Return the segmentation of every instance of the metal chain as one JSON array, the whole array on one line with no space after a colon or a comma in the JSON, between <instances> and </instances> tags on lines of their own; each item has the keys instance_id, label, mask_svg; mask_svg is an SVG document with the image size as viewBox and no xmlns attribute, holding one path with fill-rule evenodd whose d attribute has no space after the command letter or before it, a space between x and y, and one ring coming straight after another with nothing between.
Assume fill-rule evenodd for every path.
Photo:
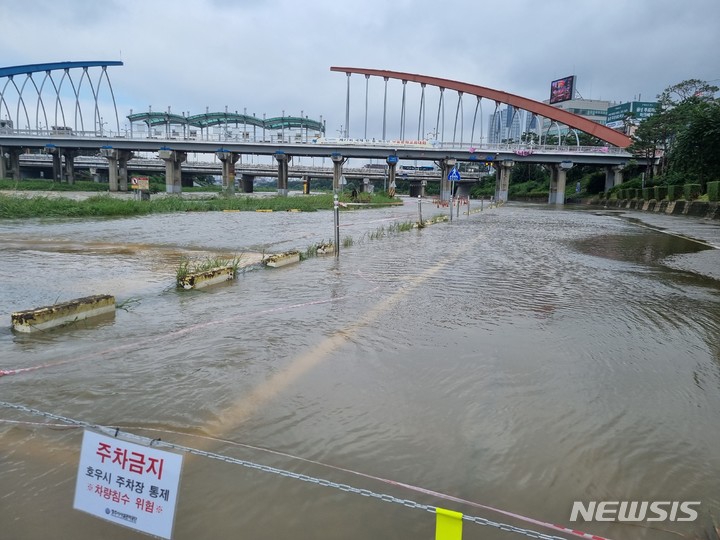
<instances>
[{"instance_id":1,"label":"metal chain","mask_svg":"<svg viewBox=\"0 0 720 540\"><path fill-rule=\"evenodd\" d=\"M133 440L149 446L163 447L244 467L338 490L401 505L408 508L423 510L432 513L436 513L436 507L419 503L408 499L402 499L391 495L360 488L315 477L216 453L137 435L127 432L121 432L119 428L98 425L52 413L42 411L22 405L14 404L0 401L0 406L59 421L75 426L94 429L116 438L121 435L125 439ZM566 538L550 535L500 522L493 521L485 518L462 514L462 519L479 525L486 526L540 540L567 540Z\"/></svg>"}]
</instances>

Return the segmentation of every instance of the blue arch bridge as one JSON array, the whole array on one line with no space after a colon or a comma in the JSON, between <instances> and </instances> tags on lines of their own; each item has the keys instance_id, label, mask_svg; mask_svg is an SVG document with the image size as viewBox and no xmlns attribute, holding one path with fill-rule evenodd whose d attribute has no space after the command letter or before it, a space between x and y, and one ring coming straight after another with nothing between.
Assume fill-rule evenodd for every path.
<instances>
[{"instance_id":1,"label":"blue arch bridge","mask_svg":"<svg viewBox=\"0 0 720 540\"><path fill-rule=\"evenodd\" d=\"M345 123L337 138L326 137L326 121L303 115L264 117L231 111L177 114L167 111L132 112L125 117L130 128L122 130L108 68L124 65L118 61L88 61L38 64L0 68L0 177L21 178L21 163L30 161L28 154L51 155L54 181L74 182L77 157L95 156L106 159L111 192L128 190L128 171L139 153L152 153L165 170L167 193L180 193L188 154L209 154L220 160L224 190L234 192L238 174L246 191L251 191L254 176L267 175L267 171L256 172L239 163L241 155L272 156L276 169L278 194L287 194L290 175L301 175L308 184L312 176L332 176L335 190L340 189L344 166L349 159L382 161L386 166L386 181L393 187L399 165L406 160L434 163L440 172L428 178L440 182L441 198L448 201L451 195L450 172L462 162L491 164L495 171L496 200L507 200L510 171L516 163L539 163L549 168L552 174L549 203L564 204L567 171L577 164L592 164L606 167L606 189L623 181L622 171L632 155L626 150L631 141L625 135L576 115L518 95L467 83L416 74L362 68L334 67L330 70L346 74ZM484 98L497 111L502 102L556 126L566 125L577 139L575 145L543 144L548 135L540 132L528 142L495 144L485 143L482 134ZM368 136L368 90L371 78L382 81L385 96L382 109L382 135ZM351 137L351 75L365 78L363 137ZM403 91L399 106L400 125L389 138L387 91L389 83L398 83ZM291 166L293 157L328 157L333 167L325 172L297 172ZM452 134L445 129L445 106L455 96L455 111ZM409 103L408 82L420 88L419 104ZM580 146L577 131L593 136L596 146ZM476 178L463 178L458 189L466 194ZM437 92L437 109L431 110L431 88ZM109 102L113 105L108 123L103 115ZM409 112L417 110L417 131ZM428 116L432 132L425 136ZM421 191L421 178L415 178L416 188Z\"/></svg>"}]
</instances>

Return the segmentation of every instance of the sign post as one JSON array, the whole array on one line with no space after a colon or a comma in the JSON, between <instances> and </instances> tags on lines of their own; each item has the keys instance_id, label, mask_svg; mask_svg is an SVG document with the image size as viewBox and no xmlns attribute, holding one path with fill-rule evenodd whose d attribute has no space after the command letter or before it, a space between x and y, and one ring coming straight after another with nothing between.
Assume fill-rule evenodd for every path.
<instances>
[{"instance_id":1,"label":"sign post","mask_svg":"<svg viewBox=\"0 0 720 540\"><path fill-rule=\"evenodd\" d=\"M182 455L132 443L86 430L84 432L73 507L107 521L166 539L171 539L182 462Z\"/></svg>"},{"instance_id":2,"label":"sign post","mask_svg":"<svg viewBox=\"0 0 720 540\"><path fill-rule=\"evenodd\" d=\"M461 177L457 167L453 167L448 175L448 179L451 183L450 204L450 221L452 221L453 215L454 191L456 181L460 181Z\"/></svg>"},{"instance_id":3,"label":"sign post","mask_svg":"<svg viewBox=\"0 0 720 540\"><path fill-rule=\"evenodd\" d=\"M145 194L149 194L149 177L145 176L132 176L131 179L131 189L135 190L136 198L141 200L145 198L143 195Z\"/></svg>"},{"instance_id":4,"label":"sign post","mask_svg":"<svg viewBox=\"0 0 720 540\"><path fill-rule=\"evenodd\" d=\"M336 258L339 257L340 232L339 229L339 202L337 193L334 194L333 204L334 226L334 253Z\"/></svg>"}]
</instances>

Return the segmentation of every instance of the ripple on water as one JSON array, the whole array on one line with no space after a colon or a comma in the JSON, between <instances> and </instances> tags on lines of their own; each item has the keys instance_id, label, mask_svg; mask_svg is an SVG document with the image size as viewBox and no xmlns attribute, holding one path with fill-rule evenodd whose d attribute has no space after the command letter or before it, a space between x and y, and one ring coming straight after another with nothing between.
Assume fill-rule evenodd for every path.
<instances>
[{"instance_id":1,"label":"ripple on water","mask_svg":"<svg viewBox=\"0 0 720 540\"><path fill-rule=\"evenodd\" d=\"M579 212L510 206L455 222L370 240L370 233L392 220L412 219L414 207L343 215L343 234L355 240L337 259L317 257L286 269L250 271L229 284L204 291L176 291L172 285L178 253L230 253L251 247L300 248L331 236L332 214L247 214L152 216L138 219L16 224L0 229L1 309L84 293L104 284L136 300L107 324L28 337L0 332L0 368L71 360L29 375L2 378L3 398L91 421L207 435L261 446L447 492L555 522L567 523L573 499L642 500L683 497L700 501L710 514L719 508L714 471L719 471L717 421L720 405L719 299L715 282L682 267L686 258L701 255L679 239L643 230L616 219ZM414 517L328 490L309 493L308 485L195 458L185 468L176 533L190 537L228 537L241 529L256 537L381 537L400 528L420 538L433 532ZM0 426L5 459L0 461L0 481L7 492L26 492L54 517L56 527L76 531L76 538L97 538L101 526L66 513L56 490L40 481L46 467L55 475L51 487L73 478L65 464L76 460L77 435ZM220 443L166 433L158 436L381 491L391 487L316 466ZM0 518L31 537L33 517L25 506L0 504ZM266 508L297 509L286 521ZM702 524L690 524L682 533L700 533ZM615 529L594 531L614 538ZM324 527L308 525L321 515Z\"/></svg>"}]
</instances>

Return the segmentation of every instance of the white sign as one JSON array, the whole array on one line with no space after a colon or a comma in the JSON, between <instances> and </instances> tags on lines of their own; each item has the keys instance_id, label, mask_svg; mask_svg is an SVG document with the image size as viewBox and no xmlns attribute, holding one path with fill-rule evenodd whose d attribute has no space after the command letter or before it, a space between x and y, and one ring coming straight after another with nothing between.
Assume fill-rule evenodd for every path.
<instances>
[{"instance_id":1,"label":"white sign","mask_svg":"<svg viewBox=\"0 0 720 540\"><path fill-rule=\"evenodd\" d=\"M144 446L85 430L84 432L73 507L108 521L166 539L171 539L182 461L182 455Z\"/></svg>"}]
</instances>

